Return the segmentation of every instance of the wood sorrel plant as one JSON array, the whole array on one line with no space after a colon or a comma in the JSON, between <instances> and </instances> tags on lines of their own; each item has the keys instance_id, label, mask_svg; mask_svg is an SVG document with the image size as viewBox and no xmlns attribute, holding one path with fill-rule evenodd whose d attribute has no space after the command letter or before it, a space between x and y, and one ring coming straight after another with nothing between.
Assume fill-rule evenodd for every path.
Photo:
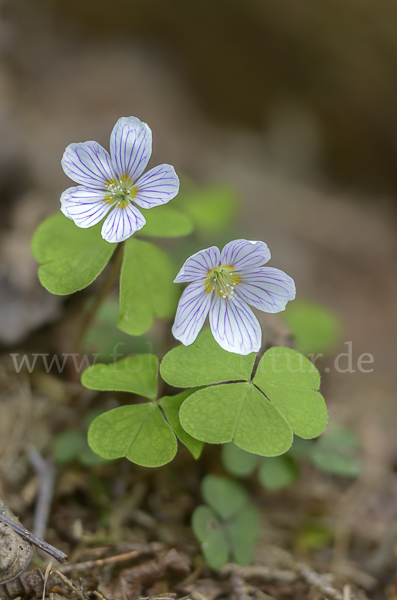
<instances>
[{"instance_id":1,"label":"wood sorrel plant","mask_svg":"<svg viewBox=\"0 0 397 600\"><path fill-rule=\"evenodd\" d=\"M172 166L161 165L144 173L151 154L152 135L149 127L134 117L120 118L110 136L110 154L96 142L72 144L66 149L62 162L64 172L79 184L66 190L61 197L61 211L40 225L33 239L33 253L40 263L39 276L43 285L53 294L70 294L89 286L102 271L118 247L109 275L91 310L91 316L120 273L120 308L117 324L122 331L138 337L148 331L156 317L170 319L175 311L177 287L173 282L188 284L179 301L172 333L182 344L169 351L160 363L154 354L136 354L108 365L98 364L87 369L82 376L82 384L91 389L129 392L146 400L113 409L97 417L90 426L88 437L91 448L102 457L109 459L124 457L139 465L157 467L170 462L176 454L178 440L187 446L195 458L199 456L204 442L220 444L232 442L245 451L262 456L276 456L285 453L291 446L294 434L306 439L318 436L326 426L328 412L319 391L320 379L317 369L307 358L290 348L272 347L257 360L262 344L261 327L250 306L269 313L279 313L295 295L295 285L290 277L278 269L263 266L271 257L265 242L239 239L226 244L222 251L214 246L198 252L186 260L176 277L172 260L163 249L142 238L185 236L193 231L194 225L188 213L168 204L179 192L179 180ZM164 382L179 390L164 397L159 391L159 371ZM210 327L201 331L208 314Z\"/></svg>"}]
</instances>

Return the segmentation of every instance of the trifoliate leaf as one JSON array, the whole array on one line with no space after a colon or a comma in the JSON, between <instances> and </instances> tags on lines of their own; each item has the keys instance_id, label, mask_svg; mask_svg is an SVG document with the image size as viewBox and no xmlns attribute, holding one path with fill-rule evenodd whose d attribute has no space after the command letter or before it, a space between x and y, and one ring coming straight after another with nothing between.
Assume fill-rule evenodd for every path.
<instances>
[{"instance_id":1,"label":"trifoliate leaf","mask_svg":"<svg viewBox=\"0 0 397 600\"><path fill-rule=\"evenodd\" d=\"M106 391L122 391L137 394L155 400L157 393L158 358L154 355L148 354L138 354L126 358L108 365L100 363L92 366L85 370L82 376L82 384L86 387L90 389Z\"/></svg>"},{"instance_id":2,"label":"trifoliate leaf","mask_svg":"<svg viewBox=\"0 0 397 600\"><path fill-rule=\"evenodd\" d=\"M260 361L253 381L288 420L295 434L303 438L312 438L320 435L326 426L328 417L325 402L320 393L316 391L320 385L320 376L314 365L303 355L289 348L281 347L273 347L266 352Z\"/></svg>"},{"instance_id":3,"label":"trifoliate leaf","mask_svg":"<svg viewBox=\"0 0 397 600\"><path fill-rule=\"evenodd\" d=\"M109 411L96 418L91 424L88 434L88 442L93 451L105 458L110 459L124 457L139 465L149 467L158 467L170 462L175 456L177 449L175 434L165 420L158 406L153 403L140 404L120 407Z\"/></svg>"},{"instance_id":4,"label":"trifoliate leaf","mask_svg":"<svg viewBox=\"0 0 397 600\"><path fill-rule=\"evenodd\" d=\"M272 490L277 490L286 487L296 480L299 474L299 470L293 459L288 456L280 456L266 459L261 462L259 470L259 480L265 488Z\"/></svg>"},{"instance_id":5,"label":"trifoliate leaf","mask_svg":"<svg viewBox=\"0 0 397 600\"><path fill-rule=\"evenodd\" d=\"M200 541L203 554L210 567L214 569L220 569L228 560L230 551L228 541L226 537L222 526L215 513L210 507L202 505L196 508L192 517L192 529L198 540Z\"/></svg>"},{"instance_id":6,"label":"trifoliate leaf","mask_svg":"<svg viewBox=\"0 0 397 600\"><path fill-rule=\"evenodd\" d=\"M260 527L260 520L258 512L253 505L247 504L226 524L227 533L231 543L233 557L236 563L247 565L252 563L255 542L258 538Z\"/></svg>"},{"instance_id":7,"label":"trifoliate leaf","mask_svg":"<svg viewBox=\"0 0 397 600\"><path fill-rule=\"evenodd\" d=\"M185 432L180 423L179 416L179 411L183 402L191 393L190 389L189 391L185 391L173 396L165 396L160 400L159 404L163 409L169 423L175 433L180 440L190 451L196 460L200 456L203 446L203 442L194 438L186 432Z\"/></svg>"},{"instance_id":8,"label":"trifoliate leaf","mask_svg":"<svg viewBox=\"0 0 397 600\"><path fill-rule=\"evenodd\" d=\"M182 405L179 414L182 426L191 435L197 439L210 443L226 443L232 441L239 447L249 452L263 456L275 456L286 452L291 445L293 436L290 424L280 411L252 384L246 382L219 385L202 389L189 396Z\"/></svg>"},{"instance_id":9,"label":"trifoliate leaf","mask_svg":"<svg viewBox=\"0 0 397 600\"><path fill-rule=\"evenodd\" d=\"M240 477L246 477L253 473L258 464L258 456L248 452L239 448L233 443L229 443L222 446L221 457L224 468L231 474Z\"/></svg>"},{"instance_id":10,"label":"trifoliate leaf","mask_svg":"<svg viewBox=\"0 0 397 600\"><path fill-rule=\"evenodd\" d=\"M167 204L148 210L140 209L146 220L145 226L136 234L140 236L163 237L180 237L188 235L193 231L194 227L193 222L187 214Z\"/></svg>"},{"instance_id":11,"label":"trifoliate leaf","mask_svg":"<svg viewBox=\"0 0 397 600\"><path fill-rule=\"evenodd\" d=\"M322 306L306 301L298 300L287 305L286 310L280 315L289 328L294 338L295 348L304 354L315 353L325 353L332 349L337 341L340 334L341 326L340 322L336 315L328 309Z\"/></svg>"},{"instance_id":12,"label":"trifoliate leaf","mask_svg":"<svg viewBox=\"0 0 397 600\"><path fill-rule=\"evenodd\" d=\"M206 475L203 479L201 485L202 495L205 500L223 520L228 519L243 507L248 500L248 494L244 487L239 483L229 478L212 475Z\"/></svg>"},{"instance_id":13,"label":"trifoliate leaf","mask_svg":"<svg viewBox=\"0 0 397 600\"><path fill-rule=\"evenodd\" d=\"M177 300L178 287L173 282L175 271L168 255L159 248L147 242L141 241L131 237L125 244L124 258L121 272L120 295L120 311L117 324L120 329L131 335L143 335L152 325L155 317L163 318L172 316Z\"/></svg>"},{"instance_id":14,"label":"trifoliate leaf","mask_svg":"<svg viewBox=\"0 0 397 600\"><path fill-rule=\"evenodd\" d=\"M244 356L228 352L222 349L215 341L209 328L205 328L193 344L186 347L181 345L168 352L163 358L160 369L162 378L168 383L176 387L197 387L210 384L238 380L246 380L250 378L255 359L255 354Z\"/></svg>"},{"instance_id":15,"label":"trifoliate leaf","mask_svg":"<svg viewBox=\"0 0 397 600\"><path fill-rule=\"evenodd\" d=\"M62 295L71 294L86 287L96 279L110 259L117 245L106 242L101 236L101 224L87 229L81 229L59 211L40 224L35 233L32 242L32 251L37 261L42 265L39 269L39 279L43 286L53 294Z\"/></svg>"}]
</instances>

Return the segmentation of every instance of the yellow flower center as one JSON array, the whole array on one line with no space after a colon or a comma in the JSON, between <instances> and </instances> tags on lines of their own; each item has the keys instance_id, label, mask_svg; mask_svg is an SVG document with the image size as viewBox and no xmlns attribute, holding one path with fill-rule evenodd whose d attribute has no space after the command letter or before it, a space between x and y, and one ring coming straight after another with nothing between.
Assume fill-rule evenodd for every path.
<instances>
[{"instance_id":1,"label":"yellow flower center","mask_svg":"<svg viewBox=\"0 0 397 600\"><path fill-rule=\"evenodd\" d=\"M213 290L219 296L226 299L233 294L236 286L242 281L240 276L235 272L233 267L228 265L222 265L209 271L205 281L205 288L207 293L211 294Z\"/></svg>"},{"instance_id":2,"label":"yellow flower center","mask_svg":"<svg viewBox=\"0 0 397 600\"><path fill-rule=\"evenodd\" d=\"M120 208L124 208L128 206L129 202L135 198L137 194L137 190L136 186L132 185L132 180L126 175L122 175L119 180L113 179L106 182L107 193L104 199L105 202L111 205L116 204Z\"/></svg>"}]
</instances>

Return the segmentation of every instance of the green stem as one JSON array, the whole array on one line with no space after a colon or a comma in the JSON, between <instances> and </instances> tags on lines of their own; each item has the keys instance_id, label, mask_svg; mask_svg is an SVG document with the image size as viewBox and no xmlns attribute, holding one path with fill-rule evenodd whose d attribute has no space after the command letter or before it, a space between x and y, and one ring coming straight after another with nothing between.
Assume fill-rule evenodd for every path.
<instances>
[{"instance_id":1,"label":"green stem","mask_svg":"<svg viewBox=\"0 0 397 600\"><path fill-rule=\"evenodd\" d=\"M123 257L124 246L125 242L123 242L118 245L116 252L115 258L107 276L97 294L94 301L90 307L86 312L79 330L76 342L76 346L79 348L86 332L90 326L98 310L108 294L112 289L118 276L119 276Z\"/></svg>"}]
</instances>

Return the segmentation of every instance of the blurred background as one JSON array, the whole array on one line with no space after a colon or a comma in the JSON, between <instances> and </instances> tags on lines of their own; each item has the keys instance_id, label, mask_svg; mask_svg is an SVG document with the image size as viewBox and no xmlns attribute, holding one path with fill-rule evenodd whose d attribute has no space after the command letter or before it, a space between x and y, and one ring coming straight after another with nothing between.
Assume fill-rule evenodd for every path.
<instances>
[{"instance_id":1,"label":"blurred background","mask_svg":"<svg viewBox=\"0 0 397 600\"><path fill-rule=\"evenodd\" d=\"M283 269L295 279L299 296L329 307L340 319L342 332L332 353L318 362L330 415L359 433L363 444L364 475L350 496L335 496L331 513L354 530L374 561L384 560L374 552L387 537L387 566L394 565L393 545L397 539L397 411L396 406L397 268L396 205L397 178L397 3L384 0L302 0L286 3L279 0L103 0L1 0L0 11L0 343L5 354L32 347L35 331L58 320L63 300L42 290L37 279L37 266L30 252L30 240L37 223L59 207L59 196L70 184L59 163L68 143L94 139L107 148L112 127L120 116L135 115L152 127L154 143L151 166L165 161L198 185L227 184L241 198L235 237L265 240L272 252L271 266ZM350 341L354 372L342 373L335 368L335 357L349 349ZM357 368L358 358L365 352L375 359L365 374ZM330 489L320 486L314 493L324 500ZM340 367L347 368L347 359L340 359ZM347 543L342 535L341 552Z\"/></svg>"}]
</instances>

